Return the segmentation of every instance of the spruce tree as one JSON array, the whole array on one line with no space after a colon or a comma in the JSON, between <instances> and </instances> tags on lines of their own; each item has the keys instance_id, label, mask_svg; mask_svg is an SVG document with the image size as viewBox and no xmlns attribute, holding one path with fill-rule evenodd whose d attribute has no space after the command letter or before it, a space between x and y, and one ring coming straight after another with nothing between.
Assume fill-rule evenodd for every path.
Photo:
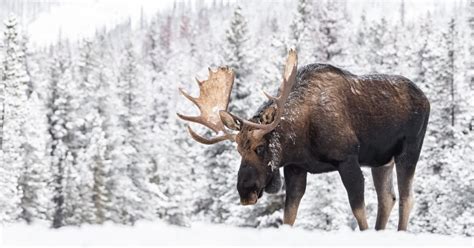
<instances>
[{"instance_id":1,"label":"spruce tree","mask_svg":"<svg viewBox=\"0 0 474 248\"><path fill-rule=\"evenodd\" d=\"M321 4L316 5L317 10L316 15L319 20L318 25L317 37L318 37L315 55L316 61L325 63L327 62L344 66L347 62L344 60L346 56L347 46L345 38L347 30L345 28L347 25L347 20L343 11L344 9L341 2L338 2L331 0L321 2Z\"/></svg>"},{"instance_id":2,"label":"spruce tree","mask_svg":"<svg viewBox=\"0 0 474 248\"><path fill-rule=\"evenodd\" d=\"M21 213L21 209L20 205L23 192L18 188L18 184L24 164L24 157L25 151L23 145L25 141L24 128L26 117L26 111L25 107L27 99L26 96L27 84L29 79L21 62L22 52L20 48L17 27L17 20L13 15L5 22L4 59L2 62L3 72L2 79L3 97L2 101L3 109L3 121L0 160L3 164L0 168L0 188L3 188L0 192L0 221L13 221L17 219Z\"/></svg>"},{"instance_id":3,"label":"spruce tree","mask_svg":"<svg viewBox=\"0 0 474 248\"><path fill-rule=\"evenodd\" d=\"M236 77L234 84L233 99L240 100L244 99L249 96L250 93L249 84L245 84L244 81L251 69L250 46L249 42L248 25L246 18L243 16L241 7L237 6L234 10L231 20L230 25L226 31L224 49L224 58L225 64L234 70ZM242 106L237 106L235 101L232 101L230 109L243 109Z\"/></svg>"},{"instance_id":4,"label":"spruce tree","mask_svg":"<svg viewBox=\"0 0 474 248\"><path fill-rule=\"evenodd\" d=\"M50 198L52 194L52 173L50 165L50 157L46 155L49 141L47 132L48 130L46 114L46 109L43 102L39 97L37 92L33 90L26 104L27 120L24 126L25 141L23 145L24 149L24 163L19 182L19 186L23 193L21 200L21 205L22 211L21 218L30 223L36 219L51 220L53 204Z\"/></svg>"},{"instance_id":5,"label":"spruce tree","mask_svg":"<svg viewBox=\"0 0 474 248\"><path fill-rule=\"evenodd\" d=\"M297 4L297 8L293 16L292 22L289 27L290 29L289 46L296 49L299 55L299 60L302 64L311 63L310 59L313 48L313 43L315 38L314 33L317 27L318 23L316 19L311 17L313 14L311 10L312 6L312 1L304 0L299 0Z\"/></svg>"},{"instance_id":6,"label":"spruce tree","mask_svg":"<svg viewBox=\"0 0 474 248\"><path fill-rule=\"evenodd\" d=\"M68 177L66 170L69 165L72 161L71 148L70 146L72 137L72 125L73 119L72 114L74 110L72 90L71 87L72 82L70 56L69 56L67 44L61 42L56 45L55 49L50 52L51 58L48 68L48 79L50 92L47 105L49 112L47 113L48 123L48 132L50 136L49 155L51 159L51 163L53 183L53 192L52 199L54 206L52 221L52 227L57 228L65 225L65 217L67 214L65 207L65 196Z\"/></svg>"},{"instance_id":7,"label":"spruce tree","mask_svg":"<svg viewBox=\"0 0 474 248\"><path fill-rule=\"evenodd\" d=\"M239 156L234 147L228 142L222 142L206 149L205 154L204 168L207 173L207 179L209 183L205 188L207 195L200 199L198 203L203 214L210 215L211 221L219 223L224 222L232 216L231 209L232 205L238 204L238 195L235 186L235 175L237 175L238 163ZM234 10L229 26L226 32L224 47L224 64L233 69L236 75L229 108L232 111L241 114L248 109L249 102L246 101L251 92L250 87L253 86L243 79L248 77L250 71L249 56L248 32L247 21L242 14L242 8L238 5Z\"/></svg>"},{"instance_id":8,"label":"spruce tree","mask_svg":"<svg viewBox=\"0 0 474 248\"><path fill-rule=\"evenodd\" d=\"M118 111L120 124L124 131L122 139L122 144L120 152L116 150L113 155L117 164L112 175L117 193L113 195L112 202L121 207L117 209L116 217L117 221L126 224L132 224L141 219L152 219L156 217L157 210L162 204L163 195L156 186L150 182L152 173L154 169L151 145L152 139L150 135L152 132L152 125L150 117L151 107L150 85L139 76L142 75L140 66L137 62L137 57L133 46L129 41L125 48L125 52L121 59L120 75L117 90L118 96L121 101L123 107Z\"/></svg>"}]
</instances>

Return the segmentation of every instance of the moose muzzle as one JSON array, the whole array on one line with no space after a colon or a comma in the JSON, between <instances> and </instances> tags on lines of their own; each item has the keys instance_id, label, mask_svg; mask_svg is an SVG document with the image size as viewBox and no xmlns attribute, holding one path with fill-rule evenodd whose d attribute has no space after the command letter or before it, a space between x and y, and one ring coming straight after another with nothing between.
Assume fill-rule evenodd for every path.
<instances>
[{"instance_id":1,"label":"moose muzzle","mask_svg":"<svg viewBox=\"0 0 474 248\"><path fill-rule=\"evenodd\" d=\"M243 198L241 196L240 201L242 205L252 205L256 204L258 199L258 195L256 191L252 191L247 197Z\"/></svg>"},{"instance_id":2,"label":"moose muzzle","mask_svg":"<svg viewBox=\"0 0 474 248\"><path fill-rule=\"evenodd\" d=\"M242 205L252 205L257 203L258 199L262 196L264 191L268 193L277 193L281 188L282 183L281 182L279 170L275 170L274 172L262 172L259 174L257 170L252 166L247 166L245 165L240 167L238 178L237 189L239 193L240 197L240 201Z\"/></svg>"}]
</instances>

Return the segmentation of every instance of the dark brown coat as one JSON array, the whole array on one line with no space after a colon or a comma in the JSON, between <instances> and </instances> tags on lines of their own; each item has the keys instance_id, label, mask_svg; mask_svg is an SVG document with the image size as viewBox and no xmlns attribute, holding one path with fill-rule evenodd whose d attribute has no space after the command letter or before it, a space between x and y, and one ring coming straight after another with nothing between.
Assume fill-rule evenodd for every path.
<instances>
[{"instance_id":1,"label":"dark brown coat","mask_svg":"<svg viewBox=\"0 0 474 248\"><path fill-rule=\"evenodd\" d=\"M265 163L277 168L284 167L286 187L285 223L290 224L294 223L299 202L304 193L306 184L306 173L319 173L338 171L348 192L349 201L361 229L367 229L364 206L364 180L360 169L360 165L372 167L379 198L379 210L376 229L384 228L395 199L393 191L390 162L394 159L397 165L397 172L399 176L400 212L399 229L405 231L412 202L411 184L415 168L421 149L430 111L430 105L424 94L413 82L402 76L384 75L375 75L357 76L348 72L327 64L310 64L298 70L296 83L285 106L283 118L277 128L265 136L266 148ZM252 120L262 122L268 114L272 102L267 102ZM249 130L239 133L241 140L250 140ZM278 172L267 181L267 185L274 185ZM241 168L248 168L248 160L243 158ZM243 173L239 182L248 178L248 173ZM242 187L239 191L245 195L246 189Z\"/></svg>"}]
</instances>

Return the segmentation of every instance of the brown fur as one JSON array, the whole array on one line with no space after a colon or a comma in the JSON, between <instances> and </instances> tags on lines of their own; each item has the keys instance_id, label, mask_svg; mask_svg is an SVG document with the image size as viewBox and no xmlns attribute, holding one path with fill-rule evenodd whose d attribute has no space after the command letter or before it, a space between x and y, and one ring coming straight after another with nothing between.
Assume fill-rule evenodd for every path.
<instances>
[{"instance_id":1,"label":"brown fur","mask_svg":"<svg viewBox=\"0 0 474 248\"><path fill-rule=\"evenodd\" d=\"M304 192L303 180L306 184L306 173L322 173L332 171L338 171L347 190L350 204L361 230L367 229L364 198L364 181L360 168L360 164L375 168L385 165L395 157L399 178L400 206L400 215L399 230L405 230L412 201L411 185L415 166L419 156L429 115L429 102L422 92L409 80L401 76L381 75L358 76L329 65L313 64L304 67L298 71L297 80L286 103L282 121L273 131L262 137L255 135L253 129L244 125L240 127L236 140L242 160L238 181L238 189L242 200L256 192L260 198L263 188L275 179L275 168L295 168L299 172L285 171L285 181L287 185L287 193L284 223L293 224L299 203ZM386 201L386 186L379 186L379 213L377 229L381 229L385 226L391 207ZM267 123L272 121L274 105L268 101L251 120ZM258 156L257 149L263 145L264 152ZM388 177L388 172L383 172L379 177ZM376 184L383 184L389 179L384 179ZM232 120L237 124L238 120Z\"/></svg>"}]
</instances>

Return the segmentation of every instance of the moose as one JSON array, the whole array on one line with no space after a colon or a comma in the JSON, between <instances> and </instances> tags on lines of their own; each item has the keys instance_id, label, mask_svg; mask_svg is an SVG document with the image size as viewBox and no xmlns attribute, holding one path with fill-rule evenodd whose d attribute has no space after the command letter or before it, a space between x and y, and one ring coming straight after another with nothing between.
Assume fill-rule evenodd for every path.
<instances>
[{"instance_id":1,"label":"moose","mask_svg":"<svg viewBox=\"0 0 474 248\"><path fill-rule=\"evenodd\" d=\"M359 76L328 64L309 64L297 70L297 52L290 49L283 75L283 80L275 97L264 92L268 99L251 119L244 119L227 111L235 74L229 67L219 67L216 72L209 68L209 78L203 81L197 80L200 91L199 97L192 97L180 88L181 93L199 108L200 116L177 115L183 120L201 124L215 132L217 136L208 138L197 134L188 124L188 130L192 138L198 142L208 145L227 140L236 142L241 159L237 182L237 188L242 206L255 204L264 192L275 193L281 189L279 168L283 167L286 194L285 198L283 223L293 225L296 219L298 207L305 192L307 173L323 173L337 171L347 192L350 206L361 231L368 228L365 209L364 192L364 177L360 166L370 166L378 200L378 206L375 230L385 229L391 211L396 201L392 179L394 163L397 175L399 202L399 215L398 230L406 230L413 201L412 185L416 166L421 150L430 112L430 105L426 95L412 82L403 76L379 74Z\"/></svg>"}]
</instances>

